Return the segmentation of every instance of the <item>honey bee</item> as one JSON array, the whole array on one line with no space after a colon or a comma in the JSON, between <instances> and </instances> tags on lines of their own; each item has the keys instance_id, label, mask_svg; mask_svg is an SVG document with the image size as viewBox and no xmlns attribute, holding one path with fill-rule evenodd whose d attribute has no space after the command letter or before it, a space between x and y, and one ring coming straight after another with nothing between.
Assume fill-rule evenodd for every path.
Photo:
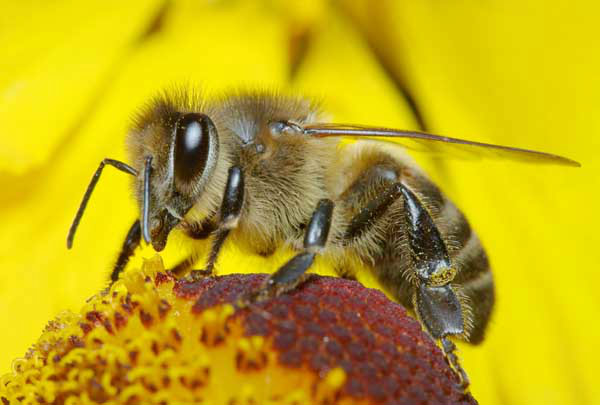
<instances>
[{"instance_id":1,"label":"honey bee","mask_svg":"<svg viewBox=\"0 0 600 405\"><path fill-rule=\"evenodd\" d=\"M402 304L413 311L427 333L439 343L449 363L466 389L469 379L459 362L450 336L475 344L481 342L494 305L494 282L485 250L463 214L437 187L396 142L438 149L448 146L459 151L531 162L578 166L577 162L556 155L528 150L474 142L419 132L354 125L320 123L321 112L315 104L300 97L289 97L266 92L239 92L208 102L192 92L179 91L158 96L137 114L128 138L130 164L110 159L103 160L92 178L68 234L67 247L71 248L76 230L95 186L105 166L110 165L133 176L135 194L141 213L131 227L111 275L112 282L116 281L142 239L157 251L163 250L172 231L178 230L195 239L211 238L211 246L204 272L212 275L222 245L228 239L264 256L285 243L298 253L268 278L262 288L245 298L249 303L290 291L303 281L317 254L327 258L347 275L352 263L362 263L369 267L385 288ZM174 271L182 275L193 266L193 257L176 266ZM353 143L340 143L343 137L358 139Z\"/></svg>"}]
</instances>

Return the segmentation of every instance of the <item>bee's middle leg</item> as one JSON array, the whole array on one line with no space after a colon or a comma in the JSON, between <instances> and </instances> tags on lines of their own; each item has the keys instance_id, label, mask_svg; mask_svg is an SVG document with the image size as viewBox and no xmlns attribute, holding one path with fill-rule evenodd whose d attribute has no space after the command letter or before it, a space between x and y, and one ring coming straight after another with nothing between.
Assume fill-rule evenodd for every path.
<instances>
[{"instance_id":1,"label":"bee's middle leg","mask_svg":"<svg viewBox=\"0 0 600 405\"><path fill-rule=\"evenodd\" d=\"M256 291L250 294L247 301L254 302L259 301L282 294L293 289L299 284L305 280L307 271L313 263L318 251L325 247L328 237L331 224L334 206L333 200L323 199L319 202L306 229L303 244L303 251L297 254L267 279L265 283Z\"/></svg>"}]
</instances>

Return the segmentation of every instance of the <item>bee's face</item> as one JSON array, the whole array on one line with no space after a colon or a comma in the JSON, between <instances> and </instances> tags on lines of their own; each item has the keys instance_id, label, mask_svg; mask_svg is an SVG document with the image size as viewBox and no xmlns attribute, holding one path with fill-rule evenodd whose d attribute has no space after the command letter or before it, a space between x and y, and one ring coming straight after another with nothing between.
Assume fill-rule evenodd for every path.
<instances>
[{"instance_id":1,"label":"bee's face","mask_svg":"<svg viewBox=\"0 0 600 405\"><path fill-rule=\"evenodd\" d=\"M219 153L217 130L211 118L201 113L190 112L188 113L174 113L168 116L160 115L145 123L138 138L144 138L133 143L134 150L140 173L136 179L136 191L142 212L142 221L147 208L147 233L155 250L160 251L164 249L169 233L184 217L202 193L213 172Z\"/></svg>"}]
</instances>

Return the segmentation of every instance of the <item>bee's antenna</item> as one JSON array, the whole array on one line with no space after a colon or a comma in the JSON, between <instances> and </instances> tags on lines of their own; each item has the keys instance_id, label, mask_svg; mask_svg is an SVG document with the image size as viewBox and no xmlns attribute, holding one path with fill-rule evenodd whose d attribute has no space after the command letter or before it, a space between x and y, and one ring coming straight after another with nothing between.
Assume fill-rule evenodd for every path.
<instances>
[{"instance_id":1,"label":"bee's antenna","mask_svg":"<svg viewBox=\"0 0 600 405\"><path fill-rule=\"evenodd\" d=\"M92 193L106 164L110 165L126 173L136 176L138 175L137 170L123 162L111 159L105 158L101 162L98 168L94 174L87 188L75 217L69 230L67 238L67 248L70 249L73 244L74 237L84 211L88 203Z\"/></svg>"},{"instance_id":2,"label":"bee's antenna","mask_svg":"<svg viewBox=\"0 0 600 405\"><path fill-rule=\"evenodd\" d=\"M152 168L151 164L152 160L152 156L148 156L146 159L144 171L143 186L142 214L141 220L142 230L142 234L144 239L146 243L151 243L151 238L149 230L149 218L150 190L150 179Z\"/></svg>"}]
</instances>

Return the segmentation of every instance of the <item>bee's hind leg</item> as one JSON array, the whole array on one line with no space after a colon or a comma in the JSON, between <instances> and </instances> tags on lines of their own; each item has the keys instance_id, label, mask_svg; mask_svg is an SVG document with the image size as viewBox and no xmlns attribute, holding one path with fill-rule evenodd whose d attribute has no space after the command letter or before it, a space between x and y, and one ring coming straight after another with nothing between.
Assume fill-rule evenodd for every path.
<instances>
[{"instance_id":1,"label":"bee's hind leg","mask_svg":"<svg viewBox=\"0 0 600 405\"><path fill-rule=\"evenodd\" d=\"M401 190L405 203L404 213L408 237L408 246L416 281L413 302L415 312L426 331L436 340L440 341L445 357L459 379L459 384L463 390L469 386L469 380L457 357L455 344L449 340L447 336L461 336L465 331L465 319L462 306L456 288L452 283L457 271L450 259L446 245L436 224L418 196L407 185L401 184Z\"/></svg>"},{"instance_id":2,"label":"bee's hind leg","mask_svg":"<svg viewBox=\"0 0 600 405\"><path fill-rule=\"evenodd\" d=\"M242 305L267 299L273 296L277 296L293 289L299 284L305 280L306 276L305 274L312 264L319 250L325 247L327 240L331 224L334 205L333 201L326 199L319 200L319 202L306 229L303 244L303 251L297 254L267 279L265 283L258 290L253 292L247 297L243 299Z\"/></svg>"},{"instance_id":3,"label":"bee's hind leg","mask_svg":"<svg viewBox=\"0 0 600 405\"><path fill-rule=\"evenodd\" d=\"M444 355L452 368L459 378L459 384L462 389L465 390L467 389L470 383L468 376L466 372L462 367L458 358L455 352L457 348L455 344L446 337L442 337L440 341Z\"/></svg>"}]
</instances>

